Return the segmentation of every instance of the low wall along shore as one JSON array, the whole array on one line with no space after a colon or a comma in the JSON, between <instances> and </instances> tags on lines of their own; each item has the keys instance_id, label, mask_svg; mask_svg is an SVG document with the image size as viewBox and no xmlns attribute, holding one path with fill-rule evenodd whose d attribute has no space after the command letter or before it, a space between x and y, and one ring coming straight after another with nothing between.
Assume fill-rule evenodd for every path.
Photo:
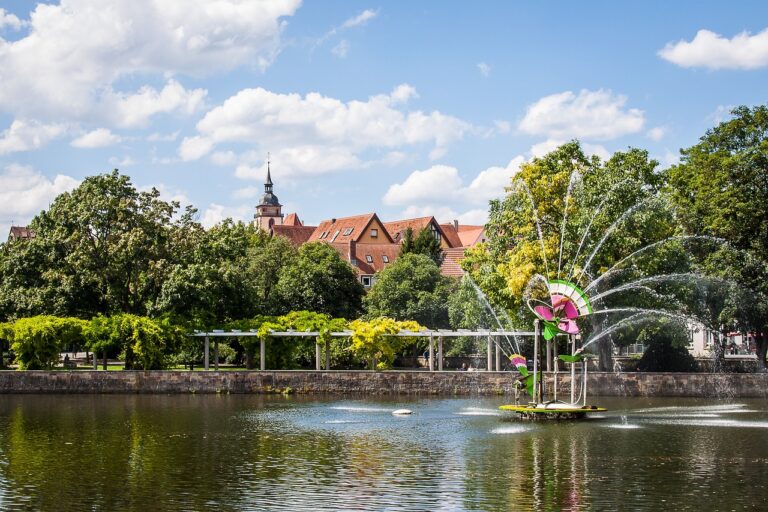
<instances>
[{"instance_id":1,"label":"low wall along shore","mask_svg":"<svg viewBox=\"0 0 768 512\"><path fill-rule=\"evenodd\" d=\"M382 395L514 395L514 372L436 372L414 371L397 372L343 371L221 371L199 372L165 371L79 371L0 371L0 394L17 393L143 393L169 394L190 393L349 393ZM703 373L612 373L593 372L589 374L588 392L590 396L661 396L684 397L747 397L768 398L768 374ZM558 377L560 396L567 396L570 384L569 375L560 373ZM552 374L545 376L545 385L551 386Z\"/></svg>"}]
</instances>

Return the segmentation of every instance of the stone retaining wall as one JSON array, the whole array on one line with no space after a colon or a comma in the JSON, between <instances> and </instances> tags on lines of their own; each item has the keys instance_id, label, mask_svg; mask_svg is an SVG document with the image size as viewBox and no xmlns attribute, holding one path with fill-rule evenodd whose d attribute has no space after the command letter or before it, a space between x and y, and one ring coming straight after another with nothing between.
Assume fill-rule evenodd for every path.
<instances>
[{"instance_id":1,"label":"stone retaining wall","mask_svg":"<svg viewBox=\"0 0 768 512\"><path fill-rule=\"evenodd\" d=\"M162 394L185 393L334 393L437 395L472 395L514 394L514 374L510 372L420 372L312 371L225 371L197 372L163 371L144 372L132 371L79 371L0 371L0 394L9 393L157 393ZM588 392L592 396L758 397L768 399L768 374L636 373L595 373L589 374ZM569 376L561 373L558 379L560 397L569 394ZM548 387L552 381L552 374L545 377Z\"/></svg>"}]
</instances>

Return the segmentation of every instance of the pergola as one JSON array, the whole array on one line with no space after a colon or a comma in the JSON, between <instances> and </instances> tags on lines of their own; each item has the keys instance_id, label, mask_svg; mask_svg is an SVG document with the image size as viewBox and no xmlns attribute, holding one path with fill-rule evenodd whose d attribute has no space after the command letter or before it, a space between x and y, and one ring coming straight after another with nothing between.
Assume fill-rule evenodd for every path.
<instances>
[{"instance_id":1,"label":"pergola","mask_svg":"<svg viewBox=\"0 0 768 512\"><path fill-rule=\"evenodd\" d=\"M479 330L470 330L466 329L452 330L436 330L412 331L403 330L391 336L401 337L429 337L429 371L443 371L443 338L458 337L464 337L487 338L487 371L494 371L494 362L496 371L501 371L501 346L494 341L494 337L503 336L537 336L538 332L531 331ZM254 330L246 331L234 330L228 331L218 330L207 332L197 331L190 336L204 338L204 370L210 370L209 356L211 338L214 343L214 369L218 371L218 338L244 337L259 336L258 332ZM320 332L290 330L286 331L269 331L269 337L316 337L316 347L315 354L316 370L330 370L330 344L326 340L324 362L322 356L322 347L318 340ZM266 348L265 339L260 339L260 370L265 371L265 360ZM350 337L354 332L350 330L329 333L333 337ZM437 368L435 368L435 339L437 339Z\"/></svg>"}]
</instances>

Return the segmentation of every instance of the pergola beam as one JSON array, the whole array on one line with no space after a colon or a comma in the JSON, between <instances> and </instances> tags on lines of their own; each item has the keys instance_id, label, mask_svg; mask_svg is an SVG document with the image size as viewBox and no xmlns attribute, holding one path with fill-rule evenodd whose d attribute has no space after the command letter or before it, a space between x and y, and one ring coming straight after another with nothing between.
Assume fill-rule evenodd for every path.
<instances>
[{"instance_id":1,"label":"pergola beam","mask_svg":"<svg viewBox=\"0 0 768 512\"><path fill-rule=\"evenodd\" d=\"M443 371L443 339L451 337L486 337L488 342L488 351L487 355L488 371L492 371L493 365L492 344L496 344L496 370L500 371L500 346L491 338L499 336L535 336L537 332L525 331L513 331L471 330L463 329L455 330L431 329L433 330L415 331L403 330L390 335L398 337L424 337L429 338L429 371L435 371L435 358L438 361L438 370ZM214 338L214 368L218 370L218 338L225 337L247 337L260 336L259 332L255 330L244 331L238 330L227 331L221 330L215 330L208 332L197 331L188 336L204 338L204 370L210 370L210 338ZM267 337L319 337L321 333L314 331L276 331L270 330ZM263 372L266 366L265 349L265 339L260 339L260 368ZM322 369L321 346L316 339L316 370ZM330 369L330 344L326 339L325 348L325 370ZM332 337L350 337L355 333L349 330L328 333ZM434 337L438 337L437 358L435 356Z\"/></svg>"}]
</instances>

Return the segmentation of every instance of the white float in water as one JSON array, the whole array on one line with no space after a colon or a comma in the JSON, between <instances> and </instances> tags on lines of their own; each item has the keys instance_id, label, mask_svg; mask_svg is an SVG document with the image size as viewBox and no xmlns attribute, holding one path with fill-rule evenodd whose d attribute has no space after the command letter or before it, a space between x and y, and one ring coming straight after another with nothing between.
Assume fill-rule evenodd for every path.
<instances>
[{"instance_id":1,"label":"white float in water","mask_svg":"<svg viewBox=\"0 0 768 512\"><path fill-rule=\"evenodd\" d=\"M412 411L408 409L400 409L393 411L391 414L400 416L403 415L411 415L412 413Z\"/></svg>"}]
</instances>

